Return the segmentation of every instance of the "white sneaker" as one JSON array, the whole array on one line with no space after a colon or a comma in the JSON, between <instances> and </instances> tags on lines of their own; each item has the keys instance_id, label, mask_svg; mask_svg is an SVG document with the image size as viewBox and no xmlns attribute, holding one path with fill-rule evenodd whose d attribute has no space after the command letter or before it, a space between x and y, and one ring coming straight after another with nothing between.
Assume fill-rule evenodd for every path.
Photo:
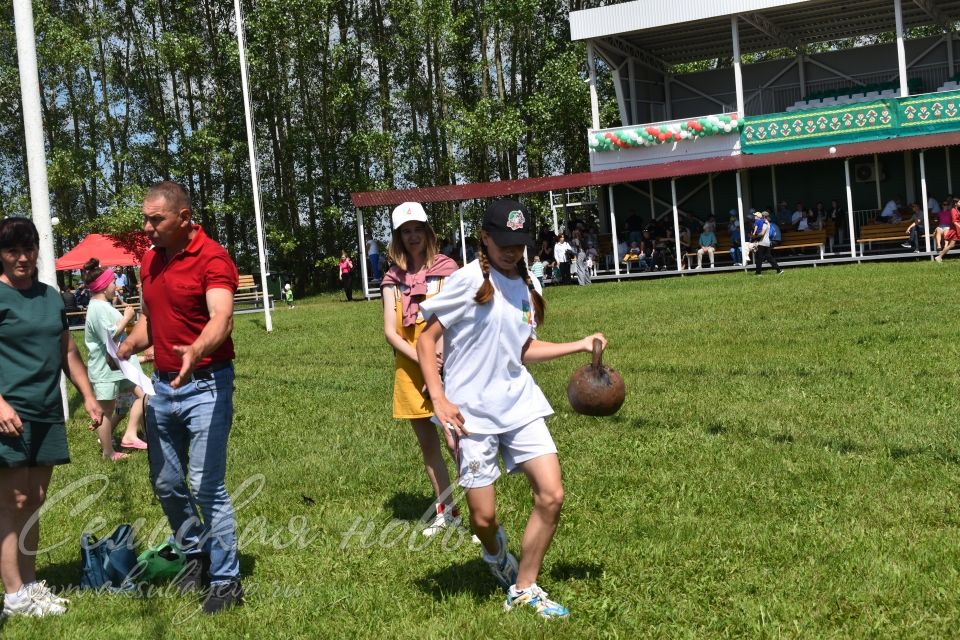
<instances>
[{"instance_id":1,"label":"white sneaker","mask_svg":"<svg viewBox=\"0 0 960 640\"><path fill-rule=\"evenodd\" d=\"M694 270L702 270L702 266L698 265Z\"/></svg>"},{"instance_id":2,"label":"white sneaker","mask_svg":"<svg viewBox=\"0 0 960 640\"><path fill-rule=\"evenodd\" d=\"M28 617L40 617L62 615L67 611L65 607L45 599L32 597L28 592L22 591L22 595L15 604L11 604L9 598L5 596L2 613L2 617L6 618L19 616Z\"/></svg>"},{"instance_id":3,"label":"white sneaker","mask_svg":"<svg viewBox=\"0 0 960 640\"><path fill-rule=\"evenodd\" d=\"M25 586L28 594L31 598L38 599L42 599L55 604L65 607L70 603L69 599L60 597L47 586L45 581L36 581Z\"/></svg>"},{"instance_id":4,"label":"white sneaker","mask_svg":"<svg viewBox=\"0 0 960 640\"><path fill-rule=\"evenodd\" d=\"M565 618L569 616L569 610L562 605L548 598L548 594L537 585L533 585L519 592L513 584L508 590L508 594L504 604L504 610L509 611L521 605L526 605L532 608L543 618Z\"/></svg>"},{"instance_id":5,"label":"white sneaker","mask_svg":"<svg viewBox=\"0 0 960 640\"><path fill-rule=\"evenodd\" d=\"M461 520L459 516L449 514L443 511L443 505L437 505L437 513L433 520L421 533L427 537L432 537L444 531L448 528L456 527L460 525Z\"/></svg>"}]
</instances>

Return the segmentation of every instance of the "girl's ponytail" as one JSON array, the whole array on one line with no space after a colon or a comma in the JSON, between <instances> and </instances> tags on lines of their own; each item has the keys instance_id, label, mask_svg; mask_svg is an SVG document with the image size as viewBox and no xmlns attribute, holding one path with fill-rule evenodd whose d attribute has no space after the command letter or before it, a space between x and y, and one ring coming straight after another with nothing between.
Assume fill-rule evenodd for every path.
<instances>
[{"instance_id":1,"label":"girl's ponytail","mask_svg":"<svg viewBox=\"0 0 960 640\"><path fill-rule=\"evenodd\" d=\"M494 290L492 283L490 281L490 265L486 250L486 246L481 242L480 253L478 257L484 281L475 294L474 301L478 304L482 305L488 303L493 298Z\"/></svg>"}]
</instances>

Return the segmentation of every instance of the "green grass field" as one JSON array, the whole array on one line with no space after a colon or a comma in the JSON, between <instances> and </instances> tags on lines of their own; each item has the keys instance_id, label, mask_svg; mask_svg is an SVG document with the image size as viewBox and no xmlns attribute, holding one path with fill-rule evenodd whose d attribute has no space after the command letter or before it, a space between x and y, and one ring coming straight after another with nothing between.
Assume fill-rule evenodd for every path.
<instances>
[{"instance_id":1,"label":"green grass field","mask_svg":"<svg viewBox=\"0 0 960 640\"><path fill-rule=\"evenodd\" d=\"M960 448L957 436L958 352L955 299L960 261L941 265L925 262L796 269L758 279L739 273L546 290L547 318L540 337L562 342L602 329L611 341L606 360L625 375L628 401L613 419L573 415L565 397L566 380L587 358L579 355L532 368L557 413L549 424L559 447L567 494L563 519L539 583L573 612L566 622L545 622L526 610L507 613L475 545L409 540L411 527L430 503L429 488L410 427L391 418L392 356L382 336L379 302L345 304L330 296L298 301L294 310L276 309L273 334L264 333L262 315L236 318L237 387L228 484L238 504L242 568L249 594L247 607L214 617L194 613L199 600L164 594L145 599L75 593L70 612L61 619L8 621L1 633L16 638L486 638L956 637L960 626ZM118 465L103 461L77 410L70 425L73 463L55 471L42 537L41 576L58 585L77 583L80 531L144 519L143 537L163 535L165 522L150 489L145 454ZM509 477L499 481L500 515L516 547L532 500L524 477ZM369 528L370 537L353 536L342 549L344 531ZM89 484L63 497L66 486L87 479Z\"/></svg>"}]
</instances>

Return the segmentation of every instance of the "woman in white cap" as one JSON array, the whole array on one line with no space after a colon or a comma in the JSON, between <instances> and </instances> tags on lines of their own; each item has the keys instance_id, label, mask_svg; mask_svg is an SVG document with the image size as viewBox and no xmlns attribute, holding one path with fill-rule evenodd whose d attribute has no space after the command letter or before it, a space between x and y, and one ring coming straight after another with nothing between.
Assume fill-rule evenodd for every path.
<instances>
[{"instance_id":1,"label":"woman in white cap","mask_svg":"<svg viewBox=\"0 0 960 640\"><path fill-rule=\"evenodd\" d=\"M423 532L425 536L433 536L449 526L459 525L459 515L451 499L450 480L436 426L432 421L433 407L427 395L415 345L425 323L419 307L421 302L440 291L445 277L450 275L459 268L452 259L439 253L436 235L429 224L423 207L418 203L403 203L394 209L392 216L392 235L388 250L388 256L392 264L381 283L384 317L384 334L395 353L395 374L393 398L393 418L410 420L421 450L427 474L436 497L436 515ZM448 436L447 443L452 448L452 438ZM437 360L443 358L438 349Z\"/></svg>"}]
</instances>

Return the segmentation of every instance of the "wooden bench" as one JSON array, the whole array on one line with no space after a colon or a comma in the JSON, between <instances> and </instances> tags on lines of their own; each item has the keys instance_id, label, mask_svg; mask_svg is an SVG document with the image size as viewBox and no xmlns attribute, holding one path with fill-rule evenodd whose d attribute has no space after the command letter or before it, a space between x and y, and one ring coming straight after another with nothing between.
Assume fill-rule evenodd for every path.
<instances>
[{"instance_id":1,"label":"wooden bench","mask_svg":"<svg viewBox=\"0 0 960 640\"><path fill-rule=\"evenodd\" d=\"M903 221L905 222L893 223L866 224L861 227L857 241L859 248L860 254L863 255L865 250L865 245L872 245L872 243L895 242L901 243L910 239L907 230L911 223L910 221Z\"/></svg>"},{"instance_id":2,"label":"wooden bench","mask_svg":"<svg viewBox=\"0 0 960 640\"><path fill-rule=\"evenodd\" d=\"M792 231L783 231L781 241L775 244L773 248L775 251L791 249L792 250L803 248L815 248L819 249L820 259L824 259L825 250L828 234L826 229L820 230Z\"/></svg>"},{"instance_id":3,"label":"wooden bench","mask_svg":"<svg viewBox=\"0 0 960 640\"><path fill-rule=\"evenodd\" d=\"M272 306L273 301L269 294L265 295L258 287L258 283L253 275L244 274L239 275L238 288L234 298L234 305L247 305L251 304L256 308L260 308L266 299Z\"/></svg>"}]
</instances>

